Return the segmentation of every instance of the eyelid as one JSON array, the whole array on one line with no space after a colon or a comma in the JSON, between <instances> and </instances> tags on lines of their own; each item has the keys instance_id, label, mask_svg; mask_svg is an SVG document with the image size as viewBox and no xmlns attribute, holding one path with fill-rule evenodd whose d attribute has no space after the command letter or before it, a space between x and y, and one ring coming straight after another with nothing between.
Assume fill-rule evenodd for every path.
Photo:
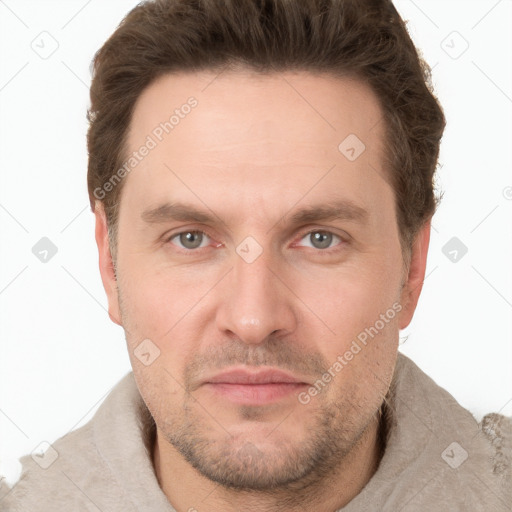
<instances>
[{"instance_id":1,"label":"eyelid","mask_svg":"<svg viewBox=\"0 0 512 512\"><path fill-rule=\"evenodd\" d=\"M206 236L212 241L216 240L209 232L203 228L194 227L190 228L185 228L181 227L176 231L166 232L162 237L163 244L170 244L178 250L187 253L199 252L203 249L207 249L208 246L196 248L197 249L187 249L180 246L171 242L171 240L180 235L186 233L201 233ZM219 242L216 242L215 247L221 247L223 244Z\"/></svg>"},{"instance_id":2,"label":"eyelid","mask_svg":"<svg viewBox=\"0 0 512 512\"><path fill-rule=\"evenodd\" d=\"M336 237L340 240L340 243L332 247L325 249L316 249L319 253L328 253L334 251L339 250L339 246L343 245L348 243L350 238L348 234L344 235L337 233L331 229L319 227L314 227L307 230L303 232L297 237L296 242L292 242L294 246L304 238L312 233L317 233L317 232L330 234ZM304 247L303 245L298 247Z\"/></svg>"},{"instance_id":3,"label":"eyelid","mask_svg":"<svg viewBox=\"0 0 512 512\"><path fill-rule=\"evenodd\" d=\"M302 232L291 245L294 246L304 238L312 233L320 232L323 233L328 233L340 239L340 243L332 247L325 249L317 249L318 252L324 253L328 253L332 251L336 251L339 246L345 244L349 243L350 237L348 234L344 234L344 235L337 233L330 229L316 226L308 229ZM164 243L171 243L171 240L177 236L186 233L195 232L204 234L211 240L215 240L213 236L208 231L203 228L193 227L184 229L181 226L178 231L174 231L170 233L165 233L162 237ZM194 249L185 249L175 244L171 244L178 249L187 253L199 252L202 248L207 250L208 246ZM221 242L217 242L215 246L217 248L225 245Z\"/></svg>"},{"instance_id":4,"label":"eyelid","mask_svg":"<svg viewBox=\"0 0 512 512\"><path fill-rule=\"evenodd\" d=\"M168 238L168 242L174 244L172 245L176 245L179 249L187 251L196 251L200 249L202 249L208 246L208 243L206 246L202 247L197 247L193 249L189 249L185 248L173 243L172 240L176 238L179 238L182 234L187 233L199 233L203 235L203 240L201 240L201 246L204 242L204 236L206 236L208 240L212 238L206 233L195 230L188 230L184 232L180 232L172 235Z\"/></svg>"},{"instance_id":5,"label":"eyelid","mask_svg":"<svg viewBox=\"0 0 512 512\"><path fill-rule=\"evenodd\" d=\"M209 232L205 227L185 226L179 226L169 230L164 233L161 237L165 242L176 236L185 233L194 232L198 232L203 233L212 238L211 234Z\"/></svg>"}]
</instances>

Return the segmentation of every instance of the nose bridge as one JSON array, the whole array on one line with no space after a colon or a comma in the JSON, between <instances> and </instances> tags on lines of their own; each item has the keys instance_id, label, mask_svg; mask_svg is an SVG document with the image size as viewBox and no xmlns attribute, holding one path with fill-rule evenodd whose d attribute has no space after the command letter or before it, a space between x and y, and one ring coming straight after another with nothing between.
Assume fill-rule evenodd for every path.
<instances>
[{"instance_id":1,"label":"nose bridge","mask_svg":"<svg viewBox=\"0 0 512 512\"><path fill-rule=\"evenodd\" d=\"M218 314L219 328L224 331L229 331L245 343L252 344L263 343L274 331L281 331L281 334L292 331L295 327L295 318L292 304L284 286L271 270L276 265L269 253L261 253L255 257L254 247L244 247L243 243L238 247L233 259L233 268L225 285L225 292L222 296ZM246 256L252 252L251 258Z\"/></svg>"}]
</instances>

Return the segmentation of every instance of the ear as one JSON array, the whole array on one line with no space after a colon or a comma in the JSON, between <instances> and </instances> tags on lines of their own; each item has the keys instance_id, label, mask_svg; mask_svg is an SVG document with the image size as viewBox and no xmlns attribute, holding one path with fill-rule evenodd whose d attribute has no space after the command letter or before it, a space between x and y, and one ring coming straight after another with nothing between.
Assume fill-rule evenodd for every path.
<instances>
[{"instance_id":1,"label":"ear","mask_svg":"<svg viewBox=\"0 0 512 512\"><path fill-rule=\"evenodd\" d=\"M118 325L122 325L121 320L117 287L117 283L108 237L107 221L103 205L100 201L96 201L94 215L95 213L95 237L98 248L99 256L99 266L102 282L108 298L108 313L111 320Z\"/></svg>"},{"instance_id":2,"label":"ear","mask_svg":"<svg viewBox=\"0 0 512 512\"><path fill-rule=\"evenodd\" d=\"M400 316L399 329L405 329L410 323L417 305L422 288L425 276L427 256L430 238L431 226L430 218L421 229L416 236L411 249L411 257L408 271L401 295L402 310Z\"/></svg>"}]
</instances>

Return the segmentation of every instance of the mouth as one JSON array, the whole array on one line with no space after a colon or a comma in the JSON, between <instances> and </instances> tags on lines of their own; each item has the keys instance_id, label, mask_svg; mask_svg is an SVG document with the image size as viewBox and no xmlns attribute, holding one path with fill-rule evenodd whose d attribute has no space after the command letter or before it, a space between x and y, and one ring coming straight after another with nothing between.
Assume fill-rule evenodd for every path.
<instances>
[{"instance_id":1,"label":"mouth","mask_svg":"<svg viewBox=\"0 0 512 512\"><path fill-rule=\"evenodd\" d=\"M306 388L309 384L302 379L277 369L269 369L254 371L239 368L226 371L206 379L203 383L204 388L219 398L228 400L235 404L252 405L262 405L277 402L297 393Z\"/></svg>"}]
</instances>

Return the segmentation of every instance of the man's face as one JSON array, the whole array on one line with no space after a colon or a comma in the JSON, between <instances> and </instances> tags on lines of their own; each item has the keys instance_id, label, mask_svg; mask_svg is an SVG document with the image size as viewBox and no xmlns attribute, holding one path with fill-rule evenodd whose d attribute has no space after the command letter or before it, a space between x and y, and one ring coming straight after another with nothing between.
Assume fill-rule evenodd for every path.
<instances>
[{"instance_id":1,"label":"man's face","mask_svg":"<svg viewBox=\"0 0 512 512\"><path fill-rule=\"evenodd\" d=\"M157 143L126 178L121 197L118 230L117 283L104 273L112 318L121 318L137 385L157 424L159 437L209 479L238 488L263 489L326 473L334 462L348 453L374 419L389 386L395 365L399 328L408 324L413 311L403 303L410 286L402 257L392 189L385 179L382 112L374 94L360 82L302 73L267 76L228 72L169 75L147 87L136 106L128 139L129 155L148 142L148 135ZM168 133L156 129L191 97L198 105L180 110L179 120ZM263 374L268 369L284 371L293 384L279 374Z\"/></svg>"}]
</instances>

